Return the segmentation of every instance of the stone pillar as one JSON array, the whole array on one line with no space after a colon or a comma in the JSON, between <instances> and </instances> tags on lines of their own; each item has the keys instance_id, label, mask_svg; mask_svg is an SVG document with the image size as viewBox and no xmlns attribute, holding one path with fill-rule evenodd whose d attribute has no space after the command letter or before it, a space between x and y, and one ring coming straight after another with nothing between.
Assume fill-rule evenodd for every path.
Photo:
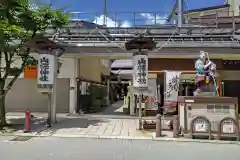
<instances>
[{"instance_id":1,"label":"stone pillar","mask_svg":"<svg viewBox=\"0 0 240 160\"><path fill-rule=\"evenodd\" d=\"M72 77L70 79L70 93L69 108L69 113L72 114L76 114L77 104L77 80L75 80L79 77L80 71L80 59L76 58L74 58L74 67L73 71L74 73Z\"/></svg>"},{"instance_id":2,"label":"stone pillar","mask_svg":"<svg viewBox=\"0 0 240 160\"><path fill-rule=\"evenodd\" d=\"M109 107L110 103L110 76L108 76L107 81L107 104Z\"/></svg>"},{"instance_id":3,"label":"stone pillar","mask_svg":"<svg viewBox=\"0 0 240 160\"><path fill-rule=\"evenodd\" d=\"M178 115L174 115L173 120L173 136L174 138L178 138L179 136L179 127L180 129L179 122L179 116Z\"/></svg>"},{"instance_id":4,"label":"stone pillar","mask_svg":"<svg viewBox=\"0 0 240 160\"><path fill-rule=\"evenodd\" d=\"M139 117L139 130L142 130L143 129L142 116L142 96L140 93L139 98L139 109L138 107L139 115L138 113Z\"/></svg>"},{"instance_id":5,"label":"stone pillar","mask_svg":"<svg viewBox=\"0 0 240 160\"><path fill-rule=\"evenodd\" d=\"M52 110L51 115L52 113L51 119L52 117L51 121L52 123L56 123L57 122L56 118L57 110L57 77L58 63L58 59L57 55L54 55L54 75L53 84L52 95L51 99L52 97L51 101L52 99Z\"/></svg>"},{"instance_id":6,"label":"stone pillar","mask_svg":"<svg viewBox=\"0 0 240 160\"><path fill-rule=\"evenodd\" d=\"M159 114L157 114L156 119L156 137L160 137L162 135L161 130L161 115Z\"/></svg>"}]
</instances>

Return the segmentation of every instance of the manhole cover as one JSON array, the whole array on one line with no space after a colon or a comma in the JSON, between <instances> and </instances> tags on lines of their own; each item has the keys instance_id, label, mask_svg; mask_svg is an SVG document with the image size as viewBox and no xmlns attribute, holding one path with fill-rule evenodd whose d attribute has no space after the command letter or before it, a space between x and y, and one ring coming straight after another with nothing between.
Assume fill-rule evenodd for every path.
<instances>
[{"instance_id":1,"label":"manhole cover","mask_svg":"<svg viewBox=\"0 0 240 160\"><path fill-rule=\"evenodd\" d=\"M16 141L23 142L27 141L33 138L32 136L20 136L16 137L8 141L13 141L18 142Z\"/></svg>"}]
</instances>

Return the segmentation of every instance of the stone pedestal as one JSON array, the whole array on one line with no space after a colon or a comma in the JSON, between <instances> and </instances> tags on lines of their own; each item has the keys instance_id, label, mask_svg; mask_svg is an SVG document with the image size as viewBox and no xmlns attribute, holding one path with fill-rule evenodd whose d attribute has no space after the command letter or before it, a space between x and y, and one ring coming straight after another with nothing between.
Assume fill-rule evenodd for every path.
<instances>
[{"instance_id":1,"label":"stone pedestal","mask_svg":"<svg viewBox=\"0 0 240 160\"><path fill-rule=\"evenodd\" d=\"M194 96L205 96L203 97L208 96L217 96L217 92L216 91L217 89L215 85L213 84L207 84L207 85L203 87L200 89L199 88L195 90L197 91L194 92Z\"/></svg>"}]
</instances>

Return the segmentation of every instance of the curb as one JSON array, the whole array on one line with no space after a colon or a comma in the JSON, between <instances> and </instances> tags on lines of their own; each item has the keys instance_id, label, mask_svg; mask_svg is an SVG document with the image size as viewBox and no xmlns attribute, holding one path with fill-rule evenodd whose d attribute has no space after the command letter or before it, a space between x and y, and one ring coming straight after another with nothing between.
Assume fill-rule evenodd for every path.
<instances>
[{"instance_id":1,"label":"curb","mask_svg":"<svg viewBox=\"0 0 240 160\"><path fill-rule=\"evenodd\" d=\"M88 138L103 139L118 139L133 140L151 140L154 138L150 137L137 137L121 136L105 136L89 135L70 135L59 134L55 135L52 135L52 137L68 138Z\"/></svg>"},{"instance_id":2,"label":"curb","mask_svg":"<svg viewBox=\"0 0 240 160\"><path fill-rule=\"evenodd\" d=\"M37 132L33 132L31 133L0 133L0 136L21 136L25 137L23 136L28 137L28 136L31 137L47 137L43 135L38 135Z\"/></svg>"},{"instance_id":3,"label":"curb","mask_svg":"<svg viewBox=\"0 0 240 160\"><path fill-rule=\"evenodd\" d=\"M236 141L229 141L213 140L207 140L195 139L191 139L175 138L169 138L153 137L152 140L155 141L162 141L177 142L188 142L199 143L203 143L218 144L235 144L240 145L240 142Z\"/></svg>"},{"instance_id":4,"label":"curb","mask_svg":"<svg viewBox=\"0 0 240 160\"><path fill-rule=\"evenodd\" d=\"M69 138L85 138L104 139L113 139L132 140L150 140L155 141L174 142L179 142L179 143L183 142L201 143L220 144L235 144L240 145L240 142L236 141L229 141L211 140L192 139L174 138L155 137L138 137L120 136L106 136L88 135L78 135L62 134L44 135L38 135L37 132L35 133L1 133L0 136L22 136L41 137L50 137Z\"/></svg>"}]
</instances>

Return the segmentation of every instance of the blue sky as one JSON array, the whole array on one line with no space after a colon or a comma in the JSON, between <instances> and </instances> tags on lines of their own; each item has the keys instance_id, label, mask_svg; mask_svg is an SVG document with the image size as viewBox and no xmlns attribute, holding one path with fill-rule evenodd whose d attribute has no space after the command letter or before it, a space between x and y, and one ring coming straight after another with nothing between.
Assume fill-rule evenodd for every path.
<instances>
[{"instance_id":1,"label":"blue sky","mask_svg":"<svg viewBox=\"0 0 240 160\"><path fill-rule=\"evenodd\" d=\"M108 16L107 23L111 22L116 24L113 25L119 25L123 24L128 25L132 25L134 20L134 16L133 12L136 12L135 17L135 24L144 24L142 23L151 24L154 20L155 14L157 15L157 22L162 23L166 16L170 12L175 0L107 0L107 8ZM97 23L102 23L102 18L101 14L103 13L103 0L41 0L44 1L52 1L53 7L56 8L62 7L66 7L68 11L73 12L83 12L74 17L76 18L84 19L90 21ZM224 4L224 0L185 0L185 6L187 10L218 5ZM158 13L150 13L152 12L156 12ZM115 21L116 18L116 23Z\"/></svg>"},{"instance_id":2,"label":"blue sky","mask_svg":"<svg viewBox=\"0 0 240 160\"><path fill-rule=\"evenodd\" d=\"M107 0L107 8L109 12L129 12L133 11L140 12L168 12L171 8L175 1L176 0ZM80 12L102 12L103 10L103 0L52 0L55 7L61 7L65 6L67 7L69 11ZM185 2L187 9L192 9L211 6L217 5L224 4L224 0L185 0Z\"/></svg>"}]
</instances>

